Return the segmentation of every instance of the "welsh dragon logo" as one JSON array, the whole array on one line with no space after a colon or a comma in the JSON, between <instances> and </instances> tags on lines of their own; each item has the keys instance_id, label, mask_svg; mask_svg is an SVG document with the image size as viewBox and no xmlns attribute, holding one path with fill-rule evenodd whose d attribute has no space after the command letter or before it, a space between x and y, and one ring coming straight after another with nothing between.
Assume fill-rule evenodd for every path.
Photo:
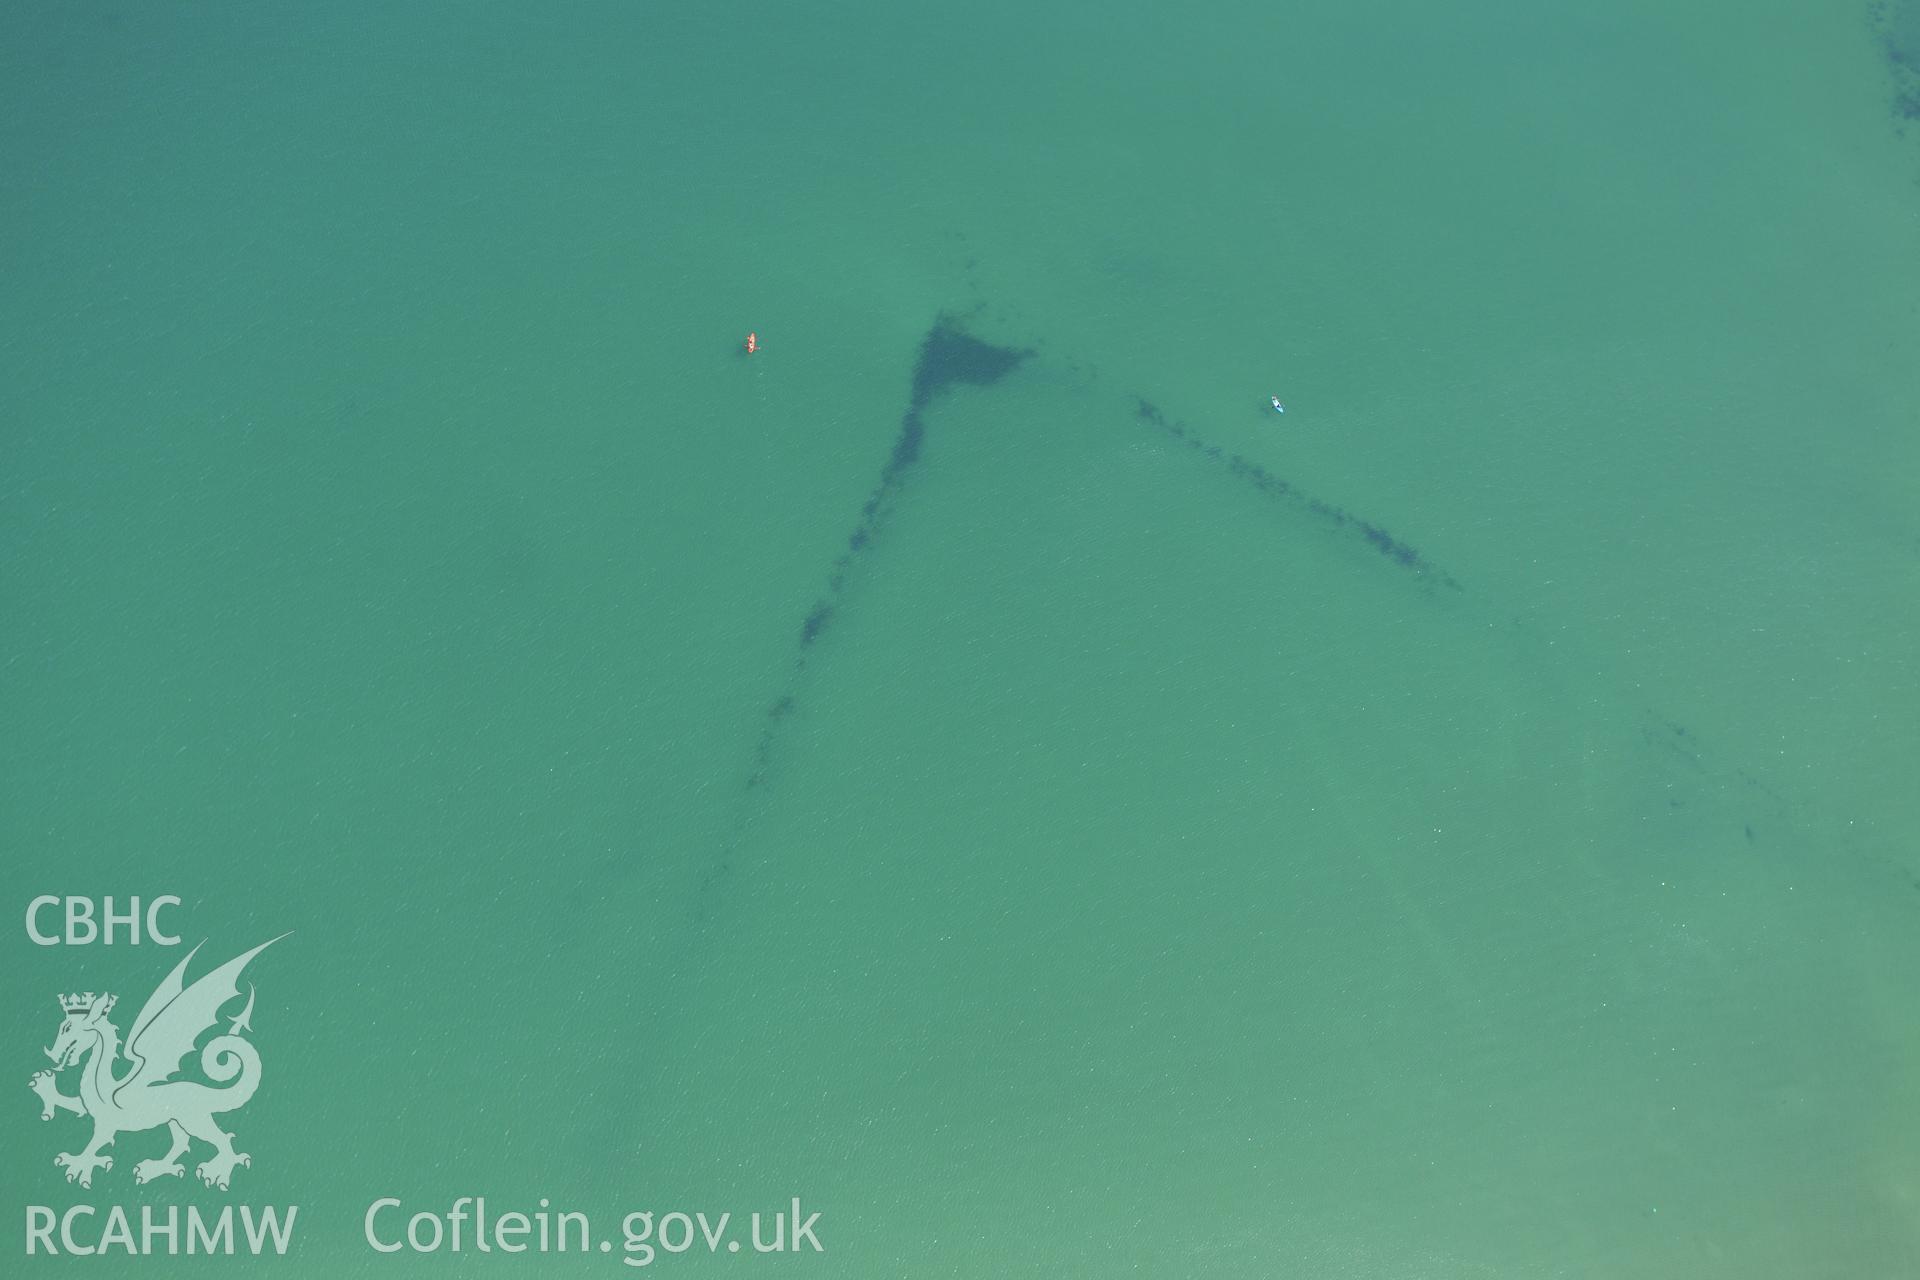
<instances>
[{"instance_id":1,"label":"welsh dragon logo","mask_svg":"<svg viewBox=\"0 0 1920 1280\"><path fill-rule=\"evenodd\" d=\"M167 1126L172 1146L162 1158L140 1160L134 1167L135 1183L184 1174L180 1159L196 1139L213 1147L213 1156L196 1167L199 1179L209 1186L228 1189L235 1165L251 1165L250 1155L237 1151L214 1117L237 1110L253 1097L262 1076L258 1052L241 1033L249 1032L255 997L250 983L245 1008L199 1050L200 1071L220 1088L176 1076L204 1033L218 1025L221 1009L239 996L238 980L246 965L279 938L261 944L186 985L183 977L199 946L190 951L146 1001L123 1043L110 1015L118 1000L113 994L87 992L60 997L64 1018L53 1046L44 1050L55 1068L36 1072L29 1084L43 1102L43 1121L62 1110L93 1118L94 1136L82 1151L55 1156L68 1181L89 1188L96 1169L112 1170L113 1159L101 1153L119 1134ZM79 1065L78 1095L61 1094L56 1081L57 1073ZM118 1069L122 1056L132 1065L122 1073Z\"/></svg>"}]
</instances>

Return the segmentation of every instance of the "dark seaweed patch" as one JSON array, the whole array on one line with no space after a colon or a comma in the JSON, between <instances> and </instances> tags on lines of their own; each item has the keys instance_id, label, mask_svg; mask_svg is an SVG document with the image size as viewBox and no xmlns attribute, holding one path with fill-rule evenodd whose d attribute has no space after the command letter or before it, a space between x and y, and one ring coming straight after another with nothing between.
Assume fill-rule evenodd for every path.
<instances>
[{"instance_id":1,"label":"dark seaweed patch","mask_svg":"<svg viewBox=\"0 0 1920 1280\"><path fill-rule=\"evenodd\" d=\"M1897 122L1920 121L1920 5L1913 0L1879 0L1867 9L1892 82L1891 111Z\"/></svg>"},{"instance_id":2,"label":"dark seaweed patch","mask_svg":"<svg viewBox=\"0 0 1920 1280\"><path fill-rule=\"evenodd\" d=\"M795 681L805 665L806 656L836 616L848 573L855 559L871 546L893 505L909 471L921 459L926 439L925 411L943 393L956 386L990 386L1006 376L1031 354L1028 350L995 346L965 333L952 316L940 315L921 343L899 429L874 490L863 503L858 522L846 540L847 550L835 559L824 596L816 601L802 622L794 665ZM763 783L770 763L776 726L793 712L797 695L791 687L778 698L767 713L747 784L751 788Z\"/></svg>"},{"instance_id":3,"label":"dark seaweed patch","mask_svg":"<svg viewBox=\"0 0 1920 1280\"><path fill-rule=\"evenodd\" d=\"M826 598L817 603L804 622L800 641L803 650L814 642L831 619L852 558L870 546L908 472L920 460L927 431L923 413L940 394L957 385L989 386L1007 375L1031 353L1025 350L993 346L964 332L950 315L940 315L922 342L914 368L908 405L901 418L899 430L876 487L861 508L860 520L847 539L847 552L836 561Z\"/></svg>"},{"instance_id":4,"label":"dark seaweed patch","mask_svg":"<svg viewBox=\"0 0 1920 1280\"><path fill-rule=\"evenodd\" d=\"M924 436L924 428L918 409L910 410L903 422L902 427L883 475L896 474L918 460Z\"/></svg>"},{"instance_id":5,"label":"dark seaweed patch","mask_svg":"<svg viewBox=\"0 0 1920 1280\"><path fill-rule=\"evenodd\" d=\"M829 602L823 601L816 604L803 623L800 642L803 648L813 643L832 615L835 607Z\"/></svg>"},{"instance_id":6,"label":"dark seaweed patch","mask_svg":"<svg viewBox=\"0 0 1920 1280\"><path fill-rule=\"evenodd\" d=\"M957 385L989 386L1001 380L1031 354L1029 350L997 347L975 338L958 328L950 317L942 315L923 342L913 378L911 402L905 420L913 422L917 431L919 411L928 406L937 395Z\"/></svg>"}]
</instances>

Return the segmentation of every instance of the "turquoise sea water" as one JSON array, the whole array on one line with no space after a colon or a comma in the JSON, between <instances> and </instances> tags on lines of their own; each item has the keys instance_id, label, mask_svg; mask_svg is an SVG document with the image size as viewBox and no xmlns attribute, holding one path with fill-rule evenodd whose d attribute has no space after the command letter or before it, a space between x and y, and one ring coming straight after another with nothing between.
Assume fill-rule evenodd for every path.
<instances>
[{"instance_id":1,"label":"turquoise sea water","mask_svg":"<svg viewBox=\"0 0 1920 1280\"><path fill-rule=\"evenodd\" d=\"M1014 5L13 6L0 20L0 843L17 922L34 894L180 895L180 930L214 963L291 928L251 971L265 1084L230 1124L254 1159L227 1192L128 1176L165 1139L128 1133L89 1192L52 1166L85 1132L23 1088L59 1025L56 992L115 989L131 1012L179 957L163 948L5 946L0 993L20 1084L0 1116L0 1250L22 1255L24 1205L300 1205L288 1275L618 1273L615 1257L375 1254L361 1236L370 1202L577 1207L606 1235L626 1210L820 1210L824 1257L659 1257L661 1269L853 1276L1894 1277L1920 1273L1919 789L1920 129L1900 106L1920 57L1920 7L1697 5ZM902 429L921 341L942 314L982 341L1031 352L1002 382L943 390L872 540L847 550ZM205 1259L111 1259L97 1274L200 1274ZM1370 546L1361 520L1418 550L1424 575ZM839 571L835 613L811 644L801 626Z\"/></svg>"}]
</instances>

